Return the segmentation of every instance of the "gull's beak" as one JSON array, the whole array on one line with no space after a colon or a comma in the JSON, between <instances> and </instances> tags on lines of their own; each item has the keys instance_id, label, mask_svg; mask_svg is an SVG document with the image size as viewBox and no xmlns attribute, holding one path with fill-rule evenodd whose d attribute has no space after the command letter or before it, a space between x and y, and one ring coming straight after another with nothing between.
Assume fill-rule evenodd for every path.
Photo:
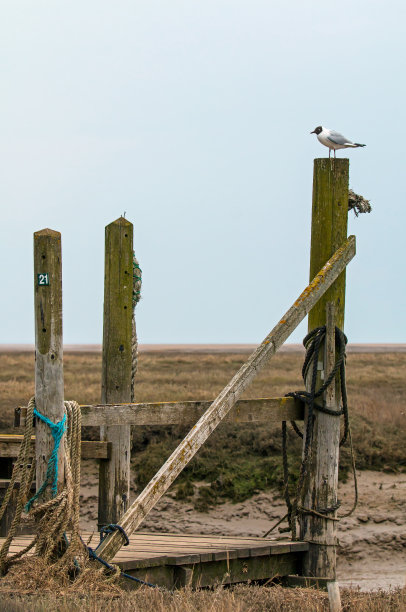
<instances>
[{"instance_id":1,"label":"gull's beak","mask_svg":"<svg viewBox=\"0 0 406 612\"><path fill-rule=\"evenodd\" d=\"M316 133L315 129L314 131L310 132L310 134Z\"/></svg>"}]
</instances>

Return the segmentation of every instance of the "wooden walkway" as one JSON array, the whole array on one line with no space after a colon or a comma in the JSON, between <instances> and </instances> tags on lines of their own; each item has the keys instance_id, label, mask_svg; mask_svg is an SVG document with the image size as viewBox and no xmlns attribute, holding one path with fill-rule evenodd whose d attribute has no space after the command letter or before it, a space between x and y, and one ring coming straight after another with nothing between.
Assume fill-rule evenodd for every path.
<instances>
[{"instance_id":1,"label":"wooden walkway","mask_svg":"<svg viewBox=\"0 0 406 612\"><path fill-rule=\"evenodd\" d=\"M120 549L113 561L127 573L143 580L169 588L186 586L201 587L269 579L279 576L284 576L301 573L301 559L303 552L308 551L308 544L303 542L277 541L263 538L214 536L181 534L137 532L130 537L130 544ZM29 534L16 537L10 548L10 554L16 553L28 544L32 538ZM99 534L94 534L89 545L95 549L99 541ZM126 580L125 585L129 587L136 587L138 583ZM90 539L90 533L81 535L86 543ZM0 538L0 546L5 539Z\"/></svg>"}]
</instances>

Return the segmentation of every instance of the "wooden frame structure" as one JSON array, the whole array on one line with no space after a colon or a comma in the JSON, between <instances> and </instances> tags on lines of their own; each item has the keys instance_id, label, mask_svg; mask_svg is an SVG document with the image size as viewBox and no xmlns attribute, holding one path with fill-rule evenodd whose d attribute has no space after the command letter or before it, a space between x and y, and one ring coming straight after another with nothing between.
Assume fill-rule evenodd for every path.
<instances>
[{"instance_id":1,"label":"wooden frame structure","mask_svg":"<svg viewBox=\"0 0 406 612\"><path fill-rule=\"evenodd\" d=\"M309 329L327 323L327 340L320 353L319 386L334 364L334 324L344 327L345 269L355 254L355 236L347 237L348 186L348 159L315 159L314 174L310 282L290 308L213 402L131 403L131 368L132 224L122 217L106 227L105 293L104 314L102 404L81 406L83 425L99 425L102 429L101 442L83 443L82 456L100 458L99 526L117 522L129 536L139 527L145 517L222 420L236 423L247 422L302 420L307 418L300 401L292 398L239 399L245 389L302 320L309 314ZM42 413L55 421L60 420L63 397L61 273L60 233L50 230L34 233L36 337L36 402ZM170 425L178 423L194 425L191 430L130 507L129 497L130 425ZM317 413L314 426L314 449L310 473L306 483L305 504L333 504L336 500L339 426L332 416ZM305 556L297 573L312 576L335 579L335 522L308 514L301 519L301 542L297 543L297 551ZM45 452L51 445L49 432L37 425L35 443L37 459L37 487L43 477ZM115 560L123 543L123 537L117 530L105 538L97 552L106 561ZM19 437L0 436L0 457L15 457ZM340 400L337 387L325 399L330 407L338 407ZM21 408L17 414L20 426L24 424L25 411ZM60 455L59 482L63 479L63 455ZM40 285L40 275L48 278L48 284ZM186 578L178 579L179 584L185 584Z\"/></svg>"}]
</instances>

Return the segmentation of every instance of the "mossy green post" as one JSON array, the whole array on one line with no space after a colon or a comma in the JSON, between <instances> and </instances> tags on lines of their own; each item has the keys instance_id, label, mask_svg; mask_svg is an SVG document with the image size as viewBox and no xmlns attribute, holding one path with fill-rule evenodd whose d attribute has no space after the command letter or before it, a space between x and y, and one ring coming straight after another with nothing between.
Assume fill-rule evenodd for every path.
<instances>
[{"instance_id":1,"label":"mossy green post","mask_svg":"<svg viewBox=\"0 0 406 612\"><path fill-rule=\"evenodd\" d=\"M35 319L35 401L37 410L43 415L47 417L54 423L61 421L64 415L63 343L62 332L62 274L61 233L50 229L45 229L34 233L34 297ZM36 423L36 482L38 490L44 482L48 465L48 460L54 448L54 443L50 428L37 418ZM59 447L58 458L58 492L64 485L64 447L63 440ZM45 501L51 498L51 490L47 487L40 501Z\"/></svg>"},{"instance_id":2,"label":"mossy green post","mask_svg":"<svg viewBox=\"0 0 406 612\"><path fill-rule=\"evenodd\" d=\"M105 271L102 382L102 404L115 404L131 402L132 359L132 314L133 280L133 224L121 217L105 228ZM100 461L98 521L99 527L111 523L116 523L129 505L130 479L131 426L124 425L101 426L101 440L111 442L111 459Z\"/></svg>"},{"instance_id":3,"label":"mossy green post","mask_svg":"<svg viewBox=\"0 0 406 612\"><path fill-rule=\"evenodd\" d=\"M312 220L310 266L310 279L320 270L330 257L347 239L348 202L349 184L349 159L326 159L314 159ZM334 506L337 502L338 467L340 428L340 418L316 411L314 416L312 449L302 502L304 508L319 511ZM345 294L346 273L345 269L308 314L308 332L319 326L327 325L326 341L320 350L318 361L318 371L317 387L321 386L331 370L335 361L334 338L334 326L344 328ZM310 548L304 559L303 575L335 578L336 570L336 522L313 515L305 512L301 517L301 539L310 542ZM338 409L341 401L339 385L331 386L324 398L326 405L334 410ZM337 512L330 512L329 516L335 518Z\"/></svg>"},{"instance_id":4,"label":"mossy green post","mask_svg":"<svg viewBox=\"0 0 406 612\"><path fill-rule=\"evenodd\" d=\"M349 182L349 159L333 159L322 158L314 160L312 219L310 265L310 281L331 256L347 239L348 202ZM326 303L333 302L335 306L336 325L342 330L344 326L345 294L345 278L346 274L345 270L308 314L308 331L326 323Z\"/></svg>"}]
</instances>

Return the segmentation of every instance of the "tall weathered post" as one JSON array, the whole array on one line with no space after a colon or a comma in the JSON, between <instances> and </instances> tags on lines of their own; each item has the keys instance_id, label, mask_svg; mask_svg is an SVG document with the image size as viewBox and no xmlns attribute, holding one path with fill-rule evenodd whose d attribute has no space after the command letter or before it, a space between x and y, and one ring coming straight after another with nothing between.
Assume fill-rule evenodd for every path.
<instances>
[{"instance_id":1,"label":"tall weathered post","mask_svg":"<svg viewBox=\"0 0 406 612\"><path fill-rule=\"evenodd\" d=\"M62 278L61 233L49 229L45 229L34 233L34 290L35 312L35 400L37 411L54 423L60 422L64 415L63 347L62 332ZM36 482L38 490L45 480L49 458L54 448L54 442L49 426L37 418L36 425ZM64 485L64 463L63 444L60 444L58 455L58 491ZM48 487L44 492L42 501L51 498L51 492Z\"/></svg>"},{"instance_id":2,"label":"tall weathered post","mask_svg":"<svg viewBox=\"0 0 406 612\"><path fill-rule=\"evenodd\" d=\"M315 410L314 416L312 442L309 466L304 490L303 507L317 512L321 514L325 513L328 518L322 518L310 512L301 515L301 539L309 542L310 547L304 561L303 574L309 576L335 578L336 568L336 521L330 519L336 518L336 511L325 512L337 505L338 465L340 429L340 418ZM310 273L310 279L320 269L347 237L349 177L349 159L314 159L314 165ZM333 367L335 355L334 346L334 324L342 330L344 325L345 297L345 269L324 295L310 311L308 319L308 332L319 326L327 325L326 341L320 349L318 359L318 373L317 386L321 386ZM341 401L339 385L328 388L323 399L328 407L337 410Z\"/></svg>"},{"instance_id":3,"label":"tall weathered post","mask_svg":"<svg viewBox=\"0 0 406 612\"><path fill-rule=\"evenodd\" d=\"M105 228L105 271L102 382L102 404L126 403L131 401L132 362L132 310L133 288L133 224L121 217ZM131 427L126 425L101 427L101 440L112 442L110 459L100 461L98 521L99 528L110 523L116 523L129 505L130 479Z\"/></svg>"}]
</instances>

